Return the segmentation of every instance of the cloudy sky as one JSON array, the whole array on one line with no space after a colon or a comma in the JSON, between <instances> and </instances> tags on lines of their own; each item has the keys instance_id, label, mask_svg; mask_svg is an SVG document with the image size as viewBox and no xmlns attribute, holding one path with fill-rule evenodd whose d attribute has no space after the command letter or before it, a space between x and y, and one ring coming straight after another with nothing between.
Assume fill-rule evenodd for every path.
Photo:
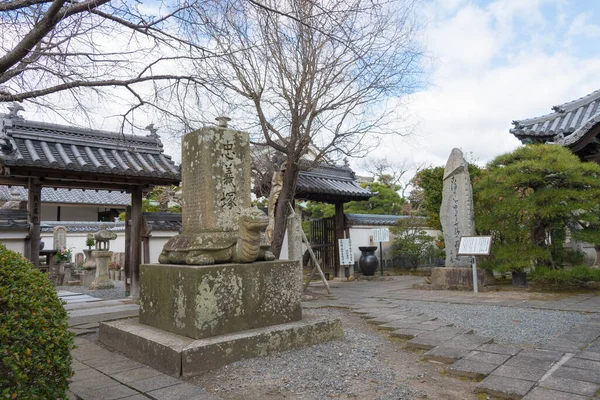
<instances>
[{"instance_id":1,"label":"cloudy sky","mask_svg":"<svg viewBox=\"0 0 600 400\"><path fill-rule=\"evenodd\" d=\"M512 120L538 116L551 112L551 106L573 100L600 88L600 0L432 0L426 2L423 13L427 22L423 39L432 62L428 84L425 89L412 95L406 109L409 121L415 125L415 136L410 140L397 137L386 137L378 153L392 159L406 158L434 165L444 165L453 147L459 147L481 165L500 154L513 150L520 144L509 132Z\"/></svg>"}]
</instances>

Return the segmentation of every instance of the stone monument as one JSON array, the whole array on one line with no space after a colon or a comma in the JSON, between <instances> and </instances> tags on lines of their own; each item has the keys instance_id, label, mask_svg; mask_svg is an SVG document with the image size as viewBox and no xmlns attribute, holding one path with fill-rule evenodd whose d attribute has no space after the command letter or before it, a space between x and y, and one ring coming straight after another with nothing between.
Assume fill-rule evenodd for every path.
<instances>
[{"instance_id":1,"label":"stone monument","mask_svg":"<svg viewBox=\"0 0 600 400\"><path fill-rule=\"evenodd\" d=\"M445 267L452 267L467 268L471 267L471 256L457 256L461 236L475 236L475 229L472 188L468 168L468 164L464 158L461 150L454 147L446 164L443 177L443 182L442 203L440 211L440 220L442 227L444 237L446 256Z\"/></svg>"},{"instance_id":2,"label":"stone monument","mask_svg":"<svg viewBox=\"0 0 600 400\"><path fill-rule=\"evenodd\" d=\"M461 236L476 236L475 226L472 188L467 163L460 149L454 147L444 169L443 182L442 203L440 211L440 220L444 237L446 257L444 268L432 268L431 278L426 278L425 284L417 284L416 287L430 289L448 289L469 290L473 289L472 256L459 256L458 253ZM488 290L495 282L493 275L490 271L477 270L478 287L482 290Z\"/></svg>"},{"instance_id":3,"label":"stone monument","mask_svg":"<svg viewBox=\"0 0 600 400\"><path fill-rule=\"evenodd\" d=\"M268 217L256 207L251 207L250 190L250 165L249 136L226 128L228 118L222 117L218 128L208 128L188 134L183 138L182 151L182 178L183 188L182 233L170 239L164 247L159 259L159 263L168 264L208 265L228 262L248 263L261 259L274 259L270 253L266 254L260 251L260 234L268 224Z\"/></svg>"},{"instance_id":4,"label":"stone monument","mask_svg":"<svg viewBox=\"0 0 600 400\"><path fill-rule=\"evenodd\" d=\"M65 265L66 261L57 259L62 251L67 251L67 230L65 226L56 226L53 230L53 242L54 248L57 252L57 256L55 256L55 262L51 262L51 267L48 272L49 278L51 281L57 285L62 285L65 279L66 269ZM68 275L70 276L70 272Z\"/></svg>"},{"instance_id":5,"label":"stone monument","mask_svg":"<svg viewBox=\"0 0 600 400\"><path fill-rule=\"evenodd\" d=\"M109 278L109 263L113 253L110 249L109 241L118 238L116 233L107 231L107 224L100 224L100 230L94 234L94 238L96 241L96 250L93 251L93 255L96 263L96 270L95 279L89 287L90 290L105 289L113 288L115 286Z\"/></svg>"},{"instance_id":6,"label":"stone monument","mask_svg":"<svg viewBox=\"0 0 600 400\"><path fill-rule=\"evenodd\" d=\"M279 351L322 342L342 335L340 321L304 316L301 307L302 271L298 261L276 260L260 240L269 220L263 212L250 205L250 159L249 134L227 128L227 118L218 118L219 125L200 129L185 135L182 145L182 233L169 240L164 247L157 264L140 265L140 306L139 321L129 320L110 322L101 325L99 336L101 341L136 359L173 376L192 376L243 358L267 355Z\"/></svg>"}]
</instances>

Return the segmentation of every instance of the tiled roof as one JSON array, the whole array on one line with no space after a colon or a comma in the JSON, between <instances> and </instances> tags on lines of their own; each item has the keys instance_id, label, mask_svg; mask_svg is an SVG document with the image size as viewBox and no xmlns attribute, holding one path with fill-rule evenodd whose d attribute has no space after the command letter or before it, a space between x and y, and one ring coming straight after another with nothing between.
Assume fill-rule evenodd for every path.
<instances>
[{"instance_id":1,"label":"tiled roof","mask_svg":"<svg viewBox=\"0 0 600 400\"><path fill-rule=\"evenodd\" d=\"M575 143L585 135L592 127L600 122L600 90L599 90L573 101L552 107L553 113L534 118L513 121L514 127L509 131L520 140L524 142L529 140L538 141L553 141L568 146Z\"/></svg>"},{"instance_id":2,"label":"tiled roof","mask_svg":"<svg viewBox=\"0 0 600 400\"><path fill-rule=\"evenodd\" d=\"M26 210L9 210L0 209L0 230L29 230L29 224L27 220L28 214Z\"/></svg>"},{"instance_id":3,"label":"tiled roof","mask_svg":"<svg viewBox=\"0 0 600 400\"><path fill-rule=\"evenodd\" d=\"M182 228L182 214L178 213L162 212L144 212L143 215L144 219L149 223L153 231L180 231Z\"/></svg>"},{"instance_id":4,"label":"tiled roof","mask_svg":"<svg viewBox=\"0 0 600 400\"><path fill-rule=\"evenodd\" d=\"M73 233L77 232L81 233L92 232L97 232L100 228L100 224L107 224L107 231L120 232L125 232L125 221L112 222L92 221L44 221L41 225L41 232L52 232L56 226L65 226L68 232Z\"/></svg>"},{"instance_id":5,"label":"tiled roof","mask_svg":"<svg viewBox=\"0 0 600 400\"><path fill-rule=\"evenodd\" d=\"M303 194L310 200L310 194L336 196L344 197L346 201L367 199L374 195L370 190L361 187L355 180L354 172L348 167L344 167L321 164L320 166L307 170L301 171L298 178L296 193L297 198L303 198Z\"/></svg>"},{"instance_id":6,"label":"tiled roof","mask_svg":"<svg viewBox=\"0 0 600 400\"><path fill-rule=\"evenodd\" d=\"M394 225L398 220L403 219L407 219L411 216L382 215L374 214L360 214L346 213L345 215L349 225L388 225L386 226Z\"/></svg>"},{"instance_id":7,"label":"tiled roof","mask_svg":"<svg viewBox=\"0 0 600 400\"><path fill-rule=\"evenodd\" d=\"M26 120L18 116L13 105L10 114L0 116L2 123L0 135L0 163L9 167L24 166L58 170L81 171L106 175L128 177L140 176L180 181L179 169L168 155L163 154L163 146L153 127L149 127L151 133L147 136L130 135Z\"/></svg>"},{"instance_id":8,"label":"tiled roof","mask_svg":"<svg viewBox=\"0 0 600 400\"><path fill-rule=\"evenodd\" d=\"M60 188L56 189L50 188L42 188L42 202L47 203L78 204L88 204L125 207L130 204L130 194L117 191L97 190L68 189ZM16 186L10 187L4 185L0 185L0 201L4 201L13 200L13 192L18 194L19 199L14 200L28 201L28 192L26 188Z\"/></svg>"}]
</instances>

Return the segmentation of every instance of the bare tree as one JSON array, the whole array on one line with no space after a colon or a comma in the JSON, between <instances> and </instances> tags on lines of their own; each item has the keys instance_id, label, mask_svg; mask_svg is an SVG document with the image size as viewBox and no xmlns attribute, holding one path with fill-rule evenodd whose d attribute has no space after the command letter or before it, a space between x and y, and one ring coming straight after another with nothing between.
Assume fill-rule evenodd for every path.
<instances>
[{"instance_id":1,"label":"bare tree","mask_svg":"<svg viewBox=\"0 0 600 400\"><path fill-rule=\"evenodd\" d=\"M369 157L361 162L361 168L373 175L380 183L390 186L399 192L400 197L405 198L408 190L413 186L410 174L414 175L429 164L422 162L417 162L407 159L401 161L391 162L385 157Z\"/></svg>"},{"instance_id":2,"label":"bare tree","mask_svg":"<svg viewBox=\"0 0 600 400\"><path fill-rule=\"evenodd\" d=\"M247 124L242 128L250 130L256 143L269 146L283 155L285 160L282 190L276 208L276 221L272 251L279 256L285 231L288 203L293 201L301 160L311 146L317 150L316 160L333 153L342 156L365 156L376 142L368 140L373 134L394 132L390 124L394 119L393 99L413 90L417 82L421 52L415 37L419 27L414 12L415 0L336 0L325 2L309 0L234 0L224 3L217 0L209 0L196 4L186 20L190 41L206 44L214 51L225 55L219 59L203 59L196 62L198 71L223 90L223 97L229 99L228 108L242 117L238 124Z\"/></svg>"},{"instance_id":3,"label":"bare tree","mask_svg":"<svg viewBox=\"0 0 600 400\"><path fill-rule=\"evenodd\" d=\"M83 112L92 107L84 102L90 90L101 98L108 90L113 97L115 88L122 88L128 95L130 107L123 115L127 121L135 110L145 106L156 107L168 112L167 107L160 107L158 99L164 100L168 93L193 85L205 85L203 76L193 75L172 66L180 65L190 59L212 55L203 46L184 40L179 33L177 23L192 3L181 1L166 4L156 3L145 7L141 2L98 0L68 1L64 0L0 0L0 32L3 38L0 48L0 102L28 101L55 109L65 104L65 94L71 94L70 100ZM181 118L176 112L169 112L173 116Z\"/></svg>"}]
</instances>

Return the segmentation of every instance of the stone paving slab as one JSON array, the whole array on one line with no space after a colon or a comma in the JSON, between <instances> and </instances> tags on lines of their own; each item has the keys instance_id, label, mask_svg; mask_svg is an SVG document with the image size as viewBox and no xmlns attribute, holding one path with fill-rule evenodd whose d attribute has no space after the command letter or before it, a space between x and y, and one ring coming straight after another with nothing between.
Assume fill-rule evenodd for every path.
<instances>
[{"instance_id":1,"label":"stone paving slab","mask_svg":"<svg viewBox=\"0 0 600 400\"><path fill-rule=\"evenodd\" d=\"M509 355L511 356L515 355L522 350L519 348L512 347L491 343L489 344L483 344L477 348L477 350L492 353Z\"/></svg>"},{"instance_id":2,"label":"stone paving slab","mask_svg":"<svg viewBox=\"0 0 600 400\"><path fill-rule=\"evenodd\" d=\"M481 393L481 392L502 398L519 400L529 392L536 382L504 377L492 374L487 377L477 385L476 392Z\"/></svg>"},{"instance_id":3,"label":"stone paving slab","mask_svg":"<svg viewBox=\"0 0 600 400\"><path fill-rule=\"evenodd\" d=\"M459 360L467 355L471 350L457 348L445 347L443 345L435 347L424 354L424 359L434 361L441 362L447 364L451 364Z\"/></svg>"},{"instance_id":4,"label":"stone paving slab","mask_svg":"<svg viewBox=\"0 0 600 400\"><path fill-rule=\"evenodd\" d=\"M404 319L399 319L378 325L378 329L384 330L407 329L411 329L428 330L426 329L420 329L419 325L421 321L416 321L411 318L402 318ZM439 326L436 330L441 328Z\"/></svg>"},{"instance_id":5,"label":"stone paving slab","mask_svg":"<svg viewBox=\"0 0 600 400\"><path fill-rule=\"evenodd\" d=\"M477 361L465 359L462 359L457 361L448 368L448 373L452 375L460 376L464 376L470 378L477 379L484 378L495 370L499 366L496 364L489 364Z\"/></svg>"},{"instance_id":6,"label":"stone paving slab","mask_svg":"<svg viewBox=\"0 0 600 400\"><path fill-rule=\"evenodd\" d=\"M492 338L484 337L478 335L472 334L464 334L452 338L444 343L444 346L449 347L457 347L465 349L473 350L483 344L490 343L494 342Z\"/></svg>"},{"instance_id":7,"label":"stone paving slab","mask_svg":"<svg viewBox=\"0 0 600 400\"><path fill-rule=\"evenodd\" d=\"M600 353L595 352L587 350L576 355L575 358L579 358L591 360L600 361Z\"/></svg>"},{"instance_id":8,"label":"stone paving slab","mask_svg":"<svg viewBox=\"0 0 600 400\"><path fill-rule=\"evenodd\" d=\"M390 332L388 336L395 337L405 339L412 339L420 334L422 334L427 332L429 331L425 331L416 329L401 328Z\"/></svg>"},{"instance_id":9,"label":"stone paving slab","mask_svg":"<svg viewBox=\"0 0 600 400\"><path fill-rule=\"evenodd\" d=\"M509 355L486 352L477 350L473 350L466 355L465 359L480 362L491 364L500 365L507 361L511 356Z\"/></svg>"},{"instance_id":10,"label":"stone paving slab","mask_svg":"<svg viewBox=\"0 0 600 400\"><path fill-rule=\"evenodd\" d=\"M140 393L124 385L119 384L114 386L106 387L102 387L95 389L81 389L76 391L76 395L83 400L113 400L120 399L134 395L138 395Z\"/></svg>"},{"instance_id":11,"label":"stone paving slab","mask_svg":"<svg viewBox=\"0 0 600 400\"><path fill-rule=\"evenodd\" d=\"M152 397L163 400L204 400L221 399L213 395L204 390L198 390L201 388L185 383L180 383L180 384L162 389L155 390L148 393Z\"/></svg>"},{"instance_id":12,"label":"stone paving slab","mask_svg":"<svg viewBox=\"0 0 600 400\"><path fill-rule=\"evenodd\" d=\"M564 392L540 387L536 387L528 394L522 400L588 400L590 396L583 396L571 393Z\"/></svg>"},{"instance_id":13,"label":"stone paving slab","mask_svg":"<svg viewBox=\"0 0 600 400\"><path fill-rule=\"evenodd\" d=\"M382 317L378 317L366 320L367 324L381 325L382 327L386 326L383 324L385 324L399 320L404 320L410 317L410 316L411 315L407 314L393 313L395 314L390 314Z\"/></svg>"},{"instance_id":14,"label":"stone paving slab","mask_svg":"<svg viewBox=\"0 0 600 400\"><path fill-rule=\"evenodd\" d=\"M530 368L548 370L555 362L551 360L543 360L535 358L522 356L519 354L506 361L505 365L519 368L528 369Z\"/></svg>"},{"instance_id":15,"label":"stone paving slab","mask_svg":"<svg viewBox=\"0 0 600 400\"><path fill-rule=\"evenodd\" d=\"M517 355L520 357L525 357L534 358L540 360L556 361L560 359L564 355L563 352L546 350L540 349L524 349Z\"/></svg>"},{"instance_id":16,"label":"stone paving slab","mask_svg":"<svg viewBox=\"0 0 600 400\"><path fill-rule=\"evenodd\" d=\"M564 364L566 367L570 367L584 369L589 369L593 370L600 371L600 361L589 360L580 358L573 358Z\"/></svg>"},{"instance_id":17,"label":"stone paving slab","mask_svg":"<svg viewBox=\"0 0 600 400\"><path fill-rule=\"evenodd\" d=\"M553 374L553 376L571 379L575 380L579 380L592 383L600 384L600 370L589 370L562 366L557 369Z\"/></svg>"},{"instance_id":18,"label":"stone paving slab","mask_svg":"<svg viewBox=\"0 0 600 400\"><path fill-rule=\"evenodd\" d=\"M500 365L491 375L501 376L506 378L526 380L532 382L536 382L543 377L546 372L546 369L537 368L533 367L527 368L510 366L506 365Z\"/></svg>"},{"instance_id":19,"label":"stone paving slab","mask_svg":"<svg viewBox=\"0 0 600 400\"><path fill-rule=\"evenodd\" d=\"M434 347L439 346L447 342L451 339L446 333L433 331L431 332L423 333L412 339L407 342L406 346L410 348L415 348L429 350Z\"/></svg>"},{"instance_id":20,"label":"stone paving slab","mask_svg":"<svg viewBox=\"0 0 600 400\"><path fill-rule=\"evenodd\" d=\"M555 376L550 376L538 384L541 387L557 390L565 392L572 393L584 396L592 396L600 389L600 385L588 382L564 378L562 378Z\"/></svg>"}]
</instances>

